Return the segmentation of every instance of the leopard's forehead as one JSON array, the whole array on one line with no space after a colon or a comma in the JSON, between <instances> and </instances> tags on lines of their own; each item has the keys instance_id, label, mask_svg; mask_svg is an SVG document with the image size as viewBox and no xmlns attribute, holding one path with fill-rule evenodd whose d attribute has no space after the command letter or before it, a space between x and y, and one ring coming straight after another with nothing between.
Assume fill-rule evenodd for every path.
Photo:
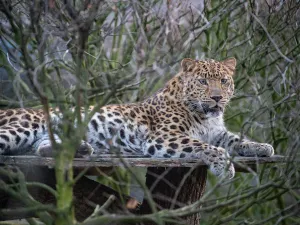
<instances>
[{"instance_id":1,"label":"leopard's forehead","mask_svg":"<svg viewBox=\"0 0 300 225\"><path fill-rule=\"evenodd\" d=\"M220 67L222 63L213 59L195 59L196 65L197 67L197 65L200 66L205 65L215 67L216 65L220 65Z\"/></svg>"},{"instance_id":2,"label":"leopard's forehead","mask_svg":"<svg viewBox=\"0 0 300 225\"><path fill-rule=\"evenodd\" d=\"M212 59L208 59L204 60L195 60L195 62L196 62L193 70L195 75L200 76L205 78L216 79L220 79L225 76L228 71L227 71L225 66L220 62Z\"/></svg>"}]
</instances>

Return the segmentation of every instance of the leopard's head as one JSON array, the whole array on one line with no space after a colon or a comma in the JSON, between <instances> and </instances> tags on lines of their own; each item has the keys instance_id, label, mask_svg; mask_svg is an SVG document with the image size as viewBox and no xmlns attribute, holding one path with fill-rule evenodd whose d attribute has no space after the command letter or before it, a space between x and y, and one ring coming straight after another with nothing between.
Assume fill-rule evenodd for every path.
<instances>
[{"instance_id":1,"label":"leopard's head","mask_svg":"<svg viewBox=\"0 0 300 225\"><path fill-rule=\"evenodd\" d=\"M229 58L223 61L207 60L195 60L187 58L182 60L181 64L182 68L182 72L180 76L183 85L183 89L182 97L184 104L188 106L191 111L202 114L207 117L216 117L222 115L225 107L228 103L234 92L234 82L232 77L234 73L236 65L236 61L235 58Z\"/></svg>"}]
</instances>

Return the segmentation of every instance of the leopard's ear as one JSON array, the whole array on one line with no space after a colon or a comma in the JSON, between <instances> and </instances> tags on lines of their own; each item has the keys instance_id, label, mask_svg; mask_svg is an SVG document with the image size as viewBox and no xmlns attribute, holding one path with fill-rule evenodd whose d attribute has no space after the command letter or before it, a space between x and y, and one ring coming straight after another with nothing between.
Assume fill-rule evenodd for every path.
<instances>
[{"instance_id":1,"label":"leopard's ear","mask_svg":"<svg viewBox=\"0 0 300 225\"><path fill-rule=\"evenodd\" d=\"M181 62L181 66L183 70L183 72L187 72L192 71L192 70L194 67L196 63L193 59L187 58L183 59Z\"/></svg>"},{"instance_id":2,"label":"leopard's ear","mask_svg":"<svg viewBox=\"0 0 300 225\"><path fill-rule=\"evenodd\" d=\"M224 65L230 70L232 76L234 72L236 67L236 59L232 57L227 59L226 59L220 62Z\"/></svg>"}]
</instances>

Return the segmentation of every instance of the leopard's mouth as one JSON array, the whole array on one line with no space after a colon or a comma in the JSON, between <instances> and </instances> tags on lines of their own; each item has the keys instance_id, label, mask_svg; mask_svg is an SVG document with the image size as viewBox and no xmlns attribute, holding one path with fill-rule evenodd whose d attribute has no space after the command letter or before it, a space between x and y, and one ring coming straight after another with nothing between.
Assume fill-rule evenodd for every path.
<instances>
[{"instance_id":1,"label":"leopard's mouth","mask_svg":"<svg viewBox=\"0 0 300 225\"><path fill-rule=\"evenodd\" d=\"M221 113L222 113L224 109L222 109L224 108L218 105L213 106L215 107L208 107L210 106L206 104L202 104L202 107L205 114L208 114L209 113L213 115L213 116L217 116Z\"/></svg>"},{"instance_id":2,"label":"leopard's mouth","mask_svg":"<svg viewBox=\"0 0 300 225\"><path fill-rule=\"evenodd\" d=\"M208 105L210 104L204 103L200 103L192 101L186 101L187 105L190 109L191 111L199 113L203 115L206 115L210 117L216 117L220 115L224 111L224 107L220 106L221 105L216 104L213 106Z\"/></svg>"}]
</instances>

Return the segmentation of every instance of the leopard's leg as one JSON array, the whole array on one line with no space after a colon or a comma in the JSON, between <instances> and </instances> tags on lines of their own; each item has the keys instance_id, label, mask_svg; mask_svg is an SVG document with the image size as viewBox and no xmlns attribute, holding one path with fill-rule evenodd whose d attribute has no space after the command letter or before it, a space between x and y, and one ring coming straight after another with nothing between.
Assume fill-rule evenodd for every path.
<instances>
[{"instance_id":1,"label":"leopard's leg","mask_svg":"<svg viewBox=\"0 0 300 225\"><path fill-rule=\"evenodd\" d=\"M165 158L198 158L202 160L210 169L215 175L219 176L225 174L230 178L234 177L235 172L234 167L232 163L230 163L229 156L225 149L220 147L216 147L200 141L196 139L191 138L187 135L175 133L171 133L163 135L159 132L149 136L145 142L143 146L143 150L144 154L156 158L156 157Z\"/></svg>"},{"instance_id":2,"label":"leopard's leg","mask_svg":"<svg viewBox=\"0 0 300 225\"><path fill-rule=\"evenodd\" d=\"M34 143L32 147L32 152L36 155L38 155L44 157L53 157L54 155L54 153L51 140L48 134L45 135ZM75 154L75 157L78 158L88 157L92 154L94 150L90 144L85 141L81 141L81 143ZM60 138L55 133L54 137L54 141L59 144L62 142Z\"/></svg>"},{"instance_id":3,"label":"leopard's leg","mask_svg":"<svg viewBox=\"0 0 300 225\"><path fill-rule=\"evenodd\" d=\"M238 155L252 157L250 156L268 157L272 156L274 154L274 150L272 146L270 144L264 143L259 143L243 139L242 139L237 135L234 134L230 132L225 131L219 135L220 136L215 138L215 143L212 143L216 146L220 146L228 150L228 152L232 155L237 153Z\"/></svg>"},{"instance_id":4,"label":"leopard's leg","mask_svg":"<svg viewBox=\"0 0 300 225\"><path fill-rule=\"evenodd\" d=\"M51 140L48 134L45 134L44 136L39 139L32 145L32 149L31 149L33 154L40 156L47 157L53 156L53 150ZM56 135L54 135L55 142L60 144L61 143L61 139Z\"/></svg>"},{"instance_id":5,"label":"leopard's leg","mask_svg":"<svg viewBox=\"0 0 300 225\"><path fill-rule=\"evenodd\" d=\"M133 119L122 115L124 114L118 109L116 109L109 111L104 107L101 113L95 113L91 119L88 125L87 133L86 134L87 140L95 150L94 154L112 153L123 154L125 155L140 154L142 153L141 146L149 132L149 127L142 123L140 123Z\"/></svg>"}]
</instances>

